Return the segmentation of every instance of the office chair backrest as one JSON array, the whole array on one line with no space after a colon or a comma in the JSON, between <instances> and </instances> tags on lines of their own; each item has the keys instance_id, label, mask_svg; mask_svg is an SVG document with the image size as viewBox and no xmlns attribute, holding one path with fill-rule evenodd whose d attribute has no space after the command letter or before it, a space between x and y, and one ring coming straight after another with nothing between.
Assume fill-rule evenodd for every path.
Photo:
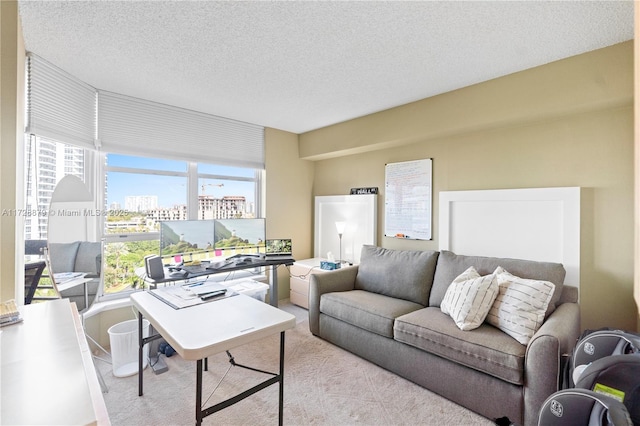
<instances>
[{"instance_id":1,"label":"office chair backrest","mask_svg":"<svg viewBox=\"0 0 640 426\"><path fill-rule=\"evenodd\" d=\"M35 261L37 262L25 263L25 304L31 304L32 301L37 288L44 269L45 269L46 265L45 261Z\"/></svg>"}]
</instances>

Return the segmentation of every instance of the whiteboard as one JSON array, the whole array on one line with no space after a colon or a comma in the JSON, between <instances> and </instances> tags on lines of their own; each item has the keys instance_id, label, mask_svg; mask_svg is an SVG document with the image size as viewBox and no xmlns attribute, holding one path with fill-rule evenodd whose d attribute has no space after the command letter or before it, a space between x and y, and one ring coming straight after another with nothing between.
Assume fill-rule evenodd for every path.
<instances>
[{"instance_id":1,"label":"whiteboard","mask_svg":"<svg viewBox=\"0 0 640 426\"><path fill-rule=\"evenodd\" d=\"M394 163L390 163L385 166L385 236L390 237L413 239L428 240L432 239L432 159L424 159Z\"/></svg>"},{"instance_id":2,"label":"whiteboard","mask_svg":"<svg viewBox=\"0 0 640 426\"><path fill-rule=\"evenodd\" d=\"M565 284L578 287L580 282L580 187L560 187L556 188L542 188L466 191L444 191L439 193L439 250L447 250L463 255L473 255L510 258L562 263L566 271Z\"/></svg>"}]
</instances>

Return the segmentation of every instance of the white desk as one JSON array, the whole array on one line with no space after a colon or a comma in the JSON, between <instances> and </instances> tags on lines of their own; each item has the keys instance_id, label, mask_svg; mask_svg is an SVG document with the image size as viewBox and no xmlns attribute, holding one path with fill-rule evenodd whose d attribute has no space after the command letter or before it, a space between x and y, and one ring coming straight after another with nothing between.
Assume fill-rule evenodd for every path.
<instances>
[{"instance_id":1,"label":"white desk","mask_svg":"<svg viewBox=\"0 0 640 426\"><path fill-rule=\"evenodd\" d=\"M131 295L132 302L139 311L139 333L141 337L143 315L160 334L180 355L184 360L197 360L196 373L196 424L200 425L203 418L239 401L268 386L279 383L279 423L282 425L284 361L284 331L295 327L295 316L245 295L239 295L181 309L174 309L148 292L139 292ZM280 373L268 373L273 377L235 397L204 409L201 404L202 396L202 378L203 362L207 357L269 336L280 332ZM161 336L153 336L140 340L139 355L139 395L143 395L143 380L142 357L144 344Z\"/></svg>"},{"instance_id":2,"label":"white desk","mask_svg":"<svg viewBox=\"0 0 640 426\"><path fill-rule=\"evenodd\" d=\"M60 280L60 278L55 276L64 276L64 272L63 274L54 274L54 279L56 280L56 284L57 288L60 293L66 290L80 285L84 285L84 292L85 310L89 307L88 292L88 284L93 279L84 277L86 274L69 279L63 280L65 279Z\"/></svg>"},{"instance_id":3,"label":"white desk","mask_svg":"<svg viewBox=\"0 0 640 426\"><path fill-rule=\"evenodd\" d=\"M3 327L0 336L1 391L0 424L23 425L50 425L91 424L106 425L110 424L89 348L85 339L77 309L66 298L28 305L19 308L24 319L21 323Z\"/></svg>"}]
</instances>

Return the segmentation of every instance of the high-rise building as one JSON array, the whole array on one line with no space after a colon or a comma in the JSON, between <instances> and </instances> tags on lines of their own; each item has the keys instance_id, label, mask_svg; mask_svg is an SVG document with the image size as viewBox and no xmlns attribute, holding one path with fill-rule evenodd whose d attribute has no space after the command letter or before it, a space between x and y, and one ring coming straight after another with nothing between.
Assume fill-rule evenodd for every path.
<instances>
[{"instance_id":1,"label":"high-rise building","mask_svg":"<svg viewBox=\"0 0 640 426\"><path fill-rule=\"evenodd\" d=\"M201 219L225 219L244 218L248 217L246 209L246 198L243 196L224 196L221 198L214 198L213 196L199 195L198 218Z\"/></svg>"},{"instance_id":2,"label":"high-rise building","mask_svg":"<svg viewBox=\"0 0 640 426\"><path fill-rule=\"evenodd\" d=\"M148 210L146 213L146 218L148 223L156 223L160 221L171 220L188 220L187 211L187 205L177 205L172 208L161 208L163 207Z\"/></svg>"},{"instance_id":3,"label":"high-rise building","mask_svg":"<svg viewBox=\"0 0 640 426\"><path fill-rule=\"evenodd\" d=\"M125 196L125 210L132 212L148 212L158 208L158 196L154 195L141 195L137 196Z\"/></svg>"},{"instance_id":4,"label":"high-rise building","mask_svg":"<svg viewBox=\"0 0 640 426\"><path fill-rule=\"evenodd\" d=\"M75 175L84 181L85 158L83 149L39 137L26 135L25 144L25 164L26 200L24 216L25 220L25 239L47 239L48 212L51 198L56 186L57 182L67 175Z\"/></svg>"}]
</instances>

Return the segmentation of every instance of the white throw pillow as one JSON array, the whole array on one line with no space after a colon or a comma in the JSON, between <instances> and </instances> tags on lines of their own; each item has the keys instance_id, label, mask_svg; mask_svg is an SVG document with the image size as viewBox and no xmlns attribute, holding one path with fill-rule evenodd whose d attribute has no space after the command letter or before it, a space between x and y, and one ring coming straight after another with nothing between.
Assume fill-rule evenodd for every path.
<instances>
[{"instance_id":1,"label":"white throw pillow","mask_svg":"<svg viewBox=\"0 0 640 426\"><path fill-rule=\"evenodd\" d=\"M473 267L469 267L466 271L456 278L448 288L441 304L441 311L451 317L459 328L465 331L472 330L478 327L482 324L498 293L498 283L494 274L481 277Z\"/></svg>"},{"instance_id":2,"label":"white throw pillow","mask_svg":"<svg viewBox=\"0 0 640 426\"><path fill-rule=\"evenodd\" d=\"M555 289L555 285L548 281L521 278L513 275L500 267L496 272L499 289L499 293L486 318L487 322L514 338L522 344L526 345L544 321L546 311Z\"/></svg>"}]
</instances>

